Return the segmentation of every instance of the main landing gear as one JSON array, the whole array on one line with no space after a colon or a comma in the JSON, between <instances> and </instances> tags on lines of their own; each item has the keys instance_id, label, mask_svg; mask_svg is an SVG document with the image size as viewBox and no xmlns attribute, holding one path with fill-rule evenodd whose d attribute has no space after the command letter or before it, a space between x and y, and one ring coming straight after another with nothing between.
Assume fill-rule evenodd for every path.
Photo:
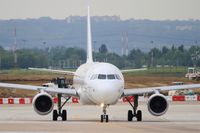
<instances>
[{"instance_id":1,"label":"main landing gear","mask_svg":"<svg viewBox=\"0 0 200 133\"><path fill-rule=\"evenodd\" d=\"M62 118L62 121L66 121L67 119L67 111L63 109L62 111L62 109L63 107L71 97L65 98L66 100L61 106L61 100L62 94L58 94L58 110L53 110L53 121L57 121L57 118L60 117Z\"/></svg>"},{"instance_id":2,"label":"main landing gear","mask_svg":"<svg viewBox=\"0 0 200 133\"><path fill-rule=\"evenodd\" d=\"M109 118L107 114L106 115L106 111L107 105L104 105L103 108L103 114L101 116L101 122L104 122L105 119L106 124L108 122Z\"/></svg>"},{"instance_id":3,"label":"main landing gear","mask_svg":"<svg viewBox=\"0 0 200 133\"><path fill-rule=\"evenodd\" d=\"M128 121L132 121L135 116L137 120L138 121L142 121L142 111L141 110L137 110L138 104L138 95L135 95L134 98L134 106L130 101L130 99L126 98L126 99L132 107L134 109L132 110L128 110Z\"/></svg>"},{"instance_id":4,"label":"main landing gear","mask_svg":"<svg viewBox=\"0 0 200 133\"><path fill-rule=\"evenodd\" d=\"M67 111L63 109L62 111L63 106L68 102L68 100L72 97L63 97L62 94L57 94L58 100L58 105L57 103L58 107L58 108L57 110L53 110L53 121L57 121L58 117L61 117L63 121L66 121L67 119ZM55 78L53 82L58 85L58 88L63 88L63 89L68 87L68 85L69 84L65 83L65 78L61 77L58 77L56 80ZM61 100L62 97L66 99L64 103L62 105Z\"/></svg>"}]
</instances>

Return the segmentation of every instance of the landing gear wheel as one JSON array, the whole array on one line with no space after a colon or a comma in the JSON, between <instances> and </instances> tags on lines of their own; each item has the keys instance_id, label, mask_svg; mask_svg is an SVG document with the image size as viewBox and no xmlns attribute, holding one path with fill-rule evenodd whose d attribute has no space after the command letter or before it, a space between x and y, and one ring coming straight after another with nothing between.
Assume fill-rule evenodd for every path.
<instances>
[{"instance_id":1,"label":"landing gear wheel","mask_svg":"<svg viewBox=\"0 0 200 133\"><path fill-rule=\"evenodd\" d=\"M106 119L105 117L106 121L106 123L107 123L109 119L108 115L105 115Z\"/></svg>"},{"instance_id":2,"label":"landing gear wheel","mask_svg":"<svg viewBox=\"0 0 200 133\"><path fill-rule=\"evenodd\" d=\"M109 119L108 115L101 115L101 122L103 122L105 118L105 120L106 124L109 120Z\"/></svg>"},{"instance_id":3,"label":"landing gear wheel","mask_svg":"<svg viewBox=\"0 0 200 133\"><path fill-rule=\"evenodd\" d=\"M132 121L133 117L133 115L132 110L128 110L128 121Z\"/></svg>"},{"instance_id":4,"label":"landing gear wheel","mask_svg":"<svg viewBox=\"0 0 200 133\"><path fill-rule=\"evenodd\" d=\"M101 122L103 122L104 118L102 114L101 117Z\"/></svg>"},{"instance_id":5,"label":"landing gear wheel","mask_svg":"<svg viewBox=\"0 0 200 133\"><path fill-rule=\"evenodd\" d=\"M58 115L57 110L53 110L53 121L57 121Z\"/></svg>"},{"instance_id":6,"label":"landing gear wheel","mask_svg":"<svg viewBox=\"0 0 200 133\"><path fill-rule=\"evenodd\" d=\"M66 121L67 119L67 111L66 110L62 110L62 116L61 114L62 120L62 121Z\"/></svg>"},{"instance_id":7,"label":"landing gear wheel","mask_svg":"<svg viewBox=\"0 0 200 133\"><path fill-rule=\"evenodd\" d=\"M101 116L101 122L103 122L105 118L105 120L106 124L109 120L109 118L107 114L106 113L106 109L108 105L104 105L103 108L103 114Z\"/></svg>"},{"instance_id":8,"label":"landing gear wheel","mask_svg":"<svg viewBox=\"0 0 200 133\"><path fill-rule=\"evenodd\" d=\"M136 118L137 116L137 121L142 121L142 112L143 111L139 110L137 112Z\"/></svg>"}]
</instances>

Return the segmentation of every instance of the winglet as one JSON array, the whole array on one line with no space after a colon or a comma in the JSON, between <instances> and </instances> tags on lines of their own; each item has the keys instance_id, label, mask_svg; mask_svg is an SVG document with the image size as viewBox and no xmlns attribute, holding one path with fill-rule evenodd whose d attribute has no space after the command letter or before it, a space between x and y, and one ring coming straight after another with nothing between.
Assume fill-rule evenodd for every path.
<instances>
[{"instance_id":1,"label":"winglet","mask_svg":"<svg viewBox=\"0 0 200 133\"><path fill-rule=\"evenodd\" d=\"M92 42L91 29L91 25L90 12L90 8L88 5L87 23L87 63L92 62L93 62L92 49Z\"/></svg>"}]
</instances>

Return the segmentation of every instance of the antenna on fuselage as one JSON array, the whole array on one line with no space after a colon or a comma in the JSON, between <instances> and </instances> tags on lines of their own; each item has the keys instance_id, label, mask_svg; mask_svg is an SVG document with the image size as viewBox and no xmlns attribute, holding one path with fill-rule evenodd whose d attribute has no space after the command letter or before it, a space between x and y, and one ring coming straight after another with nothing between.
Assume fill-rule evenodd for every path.
<instances>
[{"instance_id":1,"label":"antenna on fuselage","mask_svg":"<svg viewBox=\"0 0 200 133\"><path fill-rule=\"evenodd\" d=\"M91 29L91 25L90 12L90 8L88 5L87 23L87 63L92 62L93 62L92 49L92 42Z\"/></svg>"}]
</instances>

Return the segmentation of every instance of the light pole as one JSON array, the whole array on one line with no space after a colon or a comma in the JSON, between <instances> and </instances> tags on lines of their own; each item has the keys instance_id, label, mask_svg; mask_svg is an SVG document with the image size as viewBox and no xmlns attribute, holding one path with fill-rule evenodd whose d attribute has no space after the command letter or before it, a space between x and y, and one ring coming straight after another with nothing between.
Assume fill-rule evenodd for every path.
<instances>
[{"instance_id":1,"label":"light pole","mask_svg":"<svg viewBox=\"0 0 200 133\"><path fill-rule=\"evenodd\" d=\"M93 41L94 45L94 47L93 51L96 52L96 45L97 41Z\"/></svg>"},{"instance_id":2,"label":"light pole","mask_svg":"<svg viewBox=\"0 0 200 133\"><path fill-rule=\"evenodd\" d=\"M25 45L27 40L24 39L23 41L22 39L24 46L23 45L24 49L26 45Z\"/></svg>"}]
</instances>

